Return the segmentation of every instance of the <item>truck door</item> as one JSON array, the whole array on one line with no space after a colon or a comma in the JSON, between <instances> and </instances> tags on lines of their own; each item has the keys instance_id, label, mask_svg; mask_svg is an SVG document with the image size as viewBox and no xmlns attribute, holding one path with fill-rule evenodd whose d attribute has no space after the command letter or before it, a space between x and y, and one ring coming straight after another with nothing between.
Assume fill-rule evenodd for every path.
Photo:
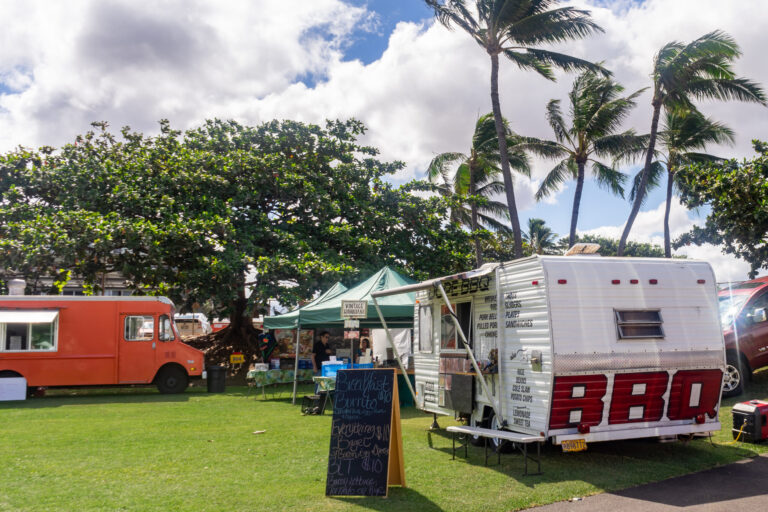
<instances>
[{"instance_id":1,"label":"truck door","mask_svg":"<svg viewBox=\"0 0 768 512\"><path fill-rule=\"evenodd\" d=\"M152 314L121 314L120 323L121 331L119 341L118 383L148 383L153 379L156 368L155 360L157 347L156 320Z\"/></svg>"},{"instance_id":2,"label":"truck door","mask_svg":"<svg viewBox=\"0 0 768 512\"><path fill-rule=\"evenodd\" d=\"M760 310L764 310L768 315L768 291L750 301L743 311L744 320L739 342L742 350L747 354L753 369L757 369L768 364L768 321L763 320L760 314Z\"/></svg>"}]
</instances>

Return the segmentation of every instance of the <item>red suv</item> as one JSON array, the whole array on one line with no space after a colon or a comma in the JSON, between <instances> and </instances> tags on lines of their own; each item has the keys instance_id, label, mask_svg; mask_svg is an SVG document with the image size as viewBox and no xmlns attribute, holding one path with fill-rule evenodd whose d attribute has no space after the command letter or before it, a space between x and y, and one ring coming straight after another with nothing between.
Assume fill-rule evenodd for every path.
<instances>
[{"instance_id":1,"label":"red suv","mask_svg":"<svg viewBox=\"0 0 768 512\"><path fill-rule=\"evenodd\" d=\"M727 397L741 394L746 380L750 378L752 372L768 365L768 280L768 276L730 286L719 291L719 306L726 350L727 365L722 394Z\"/></svg>"}]
</instances>

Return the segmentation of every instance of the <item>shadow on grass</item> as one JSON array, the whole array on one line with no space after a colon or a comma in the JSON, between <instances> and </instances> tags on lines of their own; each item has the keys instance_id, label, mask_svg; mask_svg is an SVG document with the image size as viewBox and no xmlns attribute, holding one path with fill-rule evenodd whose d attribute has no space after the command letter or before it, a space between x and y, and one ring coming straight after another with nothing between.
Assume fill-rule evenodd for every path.
<instances>
[{"instance_id":1,"label":"shadow on grass","mask_svg":"<svg viewBox=\"0 0 768 512\"><path fill-rule=\"evenodd\" d=\"M387 498L381 497L345 497L333 498L339 501L349 504L374 510L417 510L421 512L441 512L443 509L423 495L411 488L391 487ZM402 503L402 507L397 505Z\"/></svg>"},{"instance_id":2,"label":"shadow on grass","mask_svg":"<svg viewBox=\"0 0 768 512\"><path fill-rule=\"evenodd\" d=\"M524 459L521 451L515 449L500 456L489 446L487 468L504 474L531 489L541 484L575 479L589 483L602 490L612 490L659 480L737 460L754 457L755 453L746 445L712 444L707 438L699 438L693 441L672 443L660 443L654 439L640 439L590 444L589 451L576 453L563 453L560 447L548 443L543 445L541 451L541 475L533 475L537 468L536 461L528 460L528 475L524 475ZM466 459L464 445L456 440L455 459L452 459L452 434L443 429L425 431L428 447L444 453L446 463L463 464L486 468L485 446L468 445ZM762 457L759 462L751 464L755 471L768 471L768 459ZM535 444L528 447L529 457L536 454ZM755 491L758 496L764 491ZM630 495L641 499L639 495Z\"/></svg>"}]
</instances>

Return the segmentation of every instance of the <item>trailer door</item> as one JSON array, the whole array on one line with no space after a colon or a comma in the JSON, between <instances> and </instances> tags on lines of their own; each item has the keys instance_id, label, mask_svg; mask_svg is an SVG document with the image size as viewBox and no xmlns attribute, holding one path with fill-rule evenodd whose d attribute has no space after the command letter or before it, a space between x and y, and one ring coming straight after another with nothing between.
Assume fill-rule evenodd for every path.
<instances>
[{"instance_id":1,"label":"trailer door","mask_svg":"<svg viewBox=\"0 0 768 512\"><path fill-rule=\"evenodd\" d=\"M120 314L120 331L119 342L118 383L128 384L133 383L148 383L153 379L156 369L157 329L155 317L150 313L142 314L136 313Z\"/></svg>"}]
</instances>

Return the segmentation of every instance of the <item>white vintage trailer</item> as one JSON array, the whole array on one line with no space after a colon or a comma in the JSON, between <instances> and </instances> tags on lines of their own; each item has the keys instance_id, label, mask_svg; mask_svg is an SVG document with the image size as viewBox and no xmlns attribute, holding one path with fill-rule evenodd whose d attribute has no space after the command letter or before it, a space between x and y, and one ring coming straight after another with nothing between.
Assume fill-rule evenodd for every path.
<instances>
[{"instance_id":1,"label":"white vintage trailer","mask_svg":"<svg viewBox=\"0 0 768 512\"><path fill-rule=\"evenodd\" d=\"M555 444L580 445L585 442L712 432L720 429L718 418L725 357L713 269L704 261L588 256L535 256L500 264L487 264L480 269L380 293L373 297L416 291L414 331L415 396L418 408L431 413L464 416L472 426L507 430L551 439Z\"/></svg>"}]
</instances>

